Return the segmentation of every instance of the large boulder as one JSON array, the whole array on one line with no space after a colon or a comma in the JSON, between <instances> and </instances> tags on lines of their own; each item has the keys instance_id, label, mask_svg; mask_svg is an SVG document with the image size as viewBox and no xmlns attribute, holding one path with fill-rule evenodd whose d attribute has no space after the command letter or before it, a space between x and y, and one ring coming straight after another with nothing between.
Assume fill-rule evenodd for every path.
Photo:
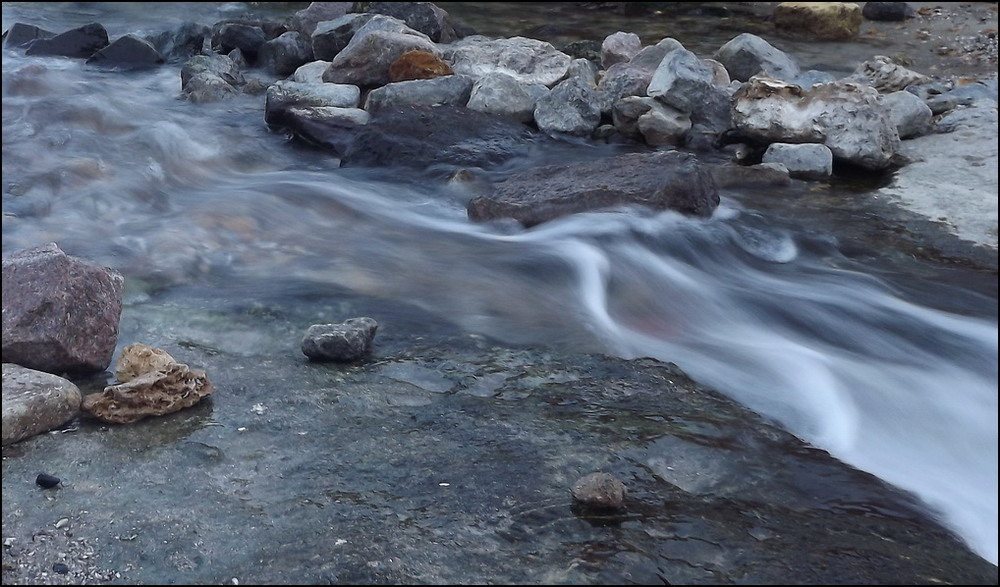
<instances>
[{"instance_id":1,"label":"large boulder","mask_svg":"<svg viewBox=\"0 0 1000 587\"><path fill-rule=\"evenodd\" d=\"M896 162L900 139L889 108L880 101L878 92L871 86L846 82L818 84L806 89L796 85L765 77L754 77L734 94L732 113L734 126L746 137L757 144L784 143L821 143L829 147L836 159L868 170L880 170L888 168Z\"/></svg>"},{"instance_id":2,"label":"large boulder","mask_svg":"<svg viewBox=\"0 0 1000 587\"><path fill-rule=\"evenodd\" d=\"M639 205L662 210L669 209L689 215L708 217L721 201L712 175L690 154L677 151L659 151L649 153L631 153L600 160L532 168L512 175L495 185L493 193L471 199L467 207L469 219L481 221L510 217L529 227L570 214L630 205Z\"/></svg>"},{"instance_id":3,"label":"large boulder","mask_svg":"<svg viewBox=\"0 0 1000 587\"><path fill-rule=\"evenodd\" d=\"M539 138L538 132L515 120L453 105L434 106L406 106L374 114L369 122L355 133L343 155L342 163L346 166L355 166L427 168L431 166L492 167L526 155Z\"/></svg>"},{"instance_id":4,"label":"large boulder","mask_svg":"<svg viewBox=\"0 0 1000 587\"><path fill-rule=\"evenodd\" d=\"M66 255L54 242L44 246L18 251L3 259L2 268L3 341L2 352L4 361L55 374L99 372L109 366L117 343L124 279L117 271Z\"/></svg>"}]
</instances>

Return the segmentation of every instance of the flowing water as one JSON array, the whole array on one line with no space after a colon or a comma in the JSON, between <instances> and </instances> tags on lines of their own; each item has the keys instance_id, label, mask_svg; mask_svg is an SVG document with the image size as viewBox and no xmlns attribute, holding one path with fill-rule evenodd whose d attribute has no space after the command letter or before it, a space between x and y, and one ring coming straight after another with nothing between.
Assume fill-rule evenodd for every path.
<instances>
[{"instance_id":1,"label":"flowing water","mask_svg":"<svg viewBox=\"0 0 1000 587\"><path fill-rule=\"evenodd\" d=\"M464 191L420 174L374 169L341 169L331 157L298 147L263 125L263 96L244 96L208 105L179 100L179 65L129 74L100 71L75 60L25 56L19 51L3 50L3 253L56 241L65 252L119 269L128 281L154 289L194 283L217 289L219 309L225 309L237 281L241 296L295 296L304 287L336 286L356 293L415 304L450 319L465 330L520 344L556 346L674 362L692 376L782 424L790 431L842 460L918 495L983 557L997 563L997 289L995 251L991 269L939 259L886 227L901 214L871 199L871 188L845 182L811 189L807 185L774 191L725 191L718 211L708 220L630 210L576 215L526 230L467 221ZM100 21L114 38L127 32L152 33L192 20L206 24L247 11L246 3L3 3L3 29L19 21L56 31ZM546 162L606 156L613 148L577 145L537 154ZM693 28L705 18L686 24L696 52L723 44L735 32ZM519 34L517 16L532 12L505 4L508 36ZM646 20L605 23L615 30L639 29ZM501 18L484 11L475 26Z\"/></svg>"}]
</instances>

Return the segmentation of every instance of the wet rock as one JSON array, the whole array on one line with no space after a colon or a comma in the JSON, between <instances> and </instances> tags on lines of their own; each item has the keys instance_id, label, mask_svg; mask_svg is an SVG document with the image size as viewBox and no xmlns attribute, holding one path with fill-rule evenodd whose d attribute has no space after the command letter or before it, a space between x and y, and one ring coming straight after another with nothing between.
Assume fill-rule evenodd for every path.
<instances>
[{"instance_id":1,"label":"wet rock","mask_svg":"<svg viewBox=\"0 0 1000 587\"><path fill-rule=\"evenodd\" d=\"M186 22L173 31L165 31L147 39L165 59L172 62L186 60L205 51L207 42L211 37L211 29L207 26L192 22Z\"/></svg>"},{"instance_id":2,"label":"wet rock","mask_svg":"<svg viewBox=\"0 0 1000 587\"><path fill-rule=\"evenodd\" d=\"M149 41L132 34L127 34L117 39L105 47L99 50L87 59L86 63L99 66L124 70L131 70L146 69L158 66L164 63L165 59Z\"/></svg>"},{"instance_id":3,"label":"wet rock","mask_svg":"<svg viewBox=\"0 0 1000 587\"><path fill-rule=\"evenodd\" d=\"M238 48L250 64L256 63L259 50L262 44L268 40L268 36L258 23L242 22L222 22L216 24L213 31L211 42L212 49L216 52L222 54L227 54Z\"/></svg>"},{"instance_id":4,"label":"wet rock","mask_svg":"<svg viewBox=\"0 0 1000 587\"><path fill-rule=\"evenodd\" d=\"M413 50L402 54L399 58L392 62L389 67L389 81L394 82L427 79L450 75L453 73L451 67L432 52L421 50Z\"/></svg>"},{"instance_id":5,"label":"wet rock","mask_svg":"<svg viewBox=\"0 0 1000 587\"><path fill-rule=\"evenodd\" d=\"M866 19L873 21L899 22L913 17L915 13L914 9L906 2L865 2L862 8L862 16Z\"/></svg>"},{"instance_id":6,"label":"wet rock","mask_svg":"<svg viewBox=\"0 0 1000 587\"><path fill-rule=\"evenodd\" d=\"M73 419L78 413L81 402L81 392L75 384L64 378L11 363L3 363L2 370L2 445L6 446L32 436L52 430Z\"/></svg>"},{"instance_id":7,"label":"wet rock","mask_svg":"<svg viewBox=\"0 0 1000 587\"><path fill-rule=\"evenodd\" d=\"M538 98L534 114L534 118L538 128L544 132L555 135L562 134L584 137L590 136L600 123L601 115L601 104L598 94L591 85L576 76L559 83L550 91Z\"/></svg>"},{"instance_id":8,"label":"wet rock","mask_svg":"<svg viewBox=\"0 0 1000 587\"><path fill-rule=\"evenodd\" d=\"M78 58L88 58L96 52L109 44L109 38L106 29L98 23L91 23L86 25L67 31L50 38L41 38L30 43L24 52L28 55L51 55Z\"/></svg>"},{"instance_id":9,"label":"wet rock","mask_svg":"<svg viewBox=\"0 0 1000 587\"><path fill-rule=\"evenodd\" d=\"M351 318L340 324L318 324L310 326L301 343L301 351L312 360L319 361L328 361L349 362L358 360L368 353L379 324L373 319L368 317Z\"/></svg>"},{"instance_id":10,"label":"wet rock","mask_svg":"<svg viewBox=\"0 0 1000 587\"><path fill-rule=\"evenodd\" d=\"M480 221L511 217L527 228L569 214L628 205L640 205L655 209L669 209L693 216L710 216L720 202L712 175L702 167L693 155L676 151L661 151L649 153L631 153L597 161L538 167L514 174L496 184L492 194L471 199L467 207L470 219Z\"/></svg>"},{"instance_id":11,"label":"wet rock","mask_svg":"<svg viewBox=\"0 0 1000 587\"><path fill-rule=\"evenodd\" d=\"M358 107L361 93L357 86L349 84L302 82L280 80L268 87L265 94L264 119L266 123L279 125L288 123L288 111L293 108L316 107L352 108Z\"/></svg>"},{"instance_id":12,"label":"wet rock","mask_svg":"<svg viewBox=\"0 0 1000 587\"><path fill-rule=\"evenodd\" d=\"M378 166L424 168L432 166L449 165L464 167L492 167L525 154L537 140L538 134L525 125L516 121L458 106L442 105L438 106L410 106L379 113L355 134L343 155L343 165L348 166Z\"/></svg>"},{"instance_id":13,"label":"wet rock","mask_svg":"<svg viewBox=\"0 0 1000 587\"><path fill-rule=\"evenodd\" d=\"M311 42L308 38L295 31L288 31L277 37L266 41L260 45L258 53L258 65L264 69L278 76L289 76L299 67L313 60L313 54Z\"/></svg>"},{"instance_id":14,"label":"wet rock","mask_svg":"<svg viewBox=\"0 0 1000 587\"><path fill-rule=\"evenodd\" d=\"M51 373L86 373L100 371L109 366L117 343L118 325L121 314L124 279L117 271L66 255L54 242L44 246L18 251L3 259L2 274L3 335L2 352L4 361Z\"/></svg>"},{"instance_id":15,"label":"wet rock","mask_svg":"<svg viewBox=\"0 0 1000 587\"><path fill-rule=\"evenodd\" d=\"M128 381L106 387L103 392L84 396L80 408L103 422L123 424L133 423L152 416L162 416L193 406L212 393L214 389L204 371L191 369L185 364L172 362L161 368L137 375Z\"/></svg>"},{"instance_id":16,"label":"wet rock","mask_svg":"<svg viewBox=\"0 0 1000 587\"><path fill-rule=\"evenodd\" d=\"M624 509L627 490L625 484L611 474L600 472L594 472L580 479L571 487L571 494L576 503L587 508L610 510L620 510Z\"/></svg>"},{"instance_id":17,"label":"wet rock","mask_svg":"<svg viewBox=\"0 0 1000 587\"><path fill-rule=\"evenodd\" d=\"M37 39L47 39L53 37L54 33L41 28L37 26L18 22L13 24L9 30L5 32L3 37L4 47L11 48L20 48L25 47Z\"/></svg>"},{"instance_id":18,"label":"wet rock","mask_svg":"<svg viewBox=\"0 0 1000 587\"><path fill-rule=\"evenodd\" d=\"M243 75L239 66L233 59L225 55L208 54L194 56L185 63L180 72L182 93L189 99L198 103L218 100L239 92L238 88L246 84L246 80Z\"/></svg>"}]
</instances>

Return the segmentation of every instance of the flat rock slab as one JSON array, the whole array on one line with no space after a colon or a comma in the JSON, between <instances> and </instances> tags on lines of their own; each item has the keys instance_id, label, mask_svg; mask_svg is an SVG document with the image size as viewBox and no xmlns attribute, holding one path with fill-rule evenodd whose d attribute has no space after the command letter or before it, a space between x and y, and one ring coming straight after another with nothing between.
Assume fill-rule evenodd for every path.
<instances>
[{"instance_id":1,"label":"flat rock slab","mask_svg":"<svg viewBox=\"0 0 1000 587\"><path fill-rule=\"evenodd\" d=\"M692 154L675 151L659 151L650 153L631 153L594 161L537 167L518 173L495 185L493 193L472 199L467 206L470 219L480 221L504 218L512 218L529 227L569 214L630 205L640 205L662 210L669 209L688 215L707 217L717 208L720 200L713 176Z\"/></svg>"}]
</instances>

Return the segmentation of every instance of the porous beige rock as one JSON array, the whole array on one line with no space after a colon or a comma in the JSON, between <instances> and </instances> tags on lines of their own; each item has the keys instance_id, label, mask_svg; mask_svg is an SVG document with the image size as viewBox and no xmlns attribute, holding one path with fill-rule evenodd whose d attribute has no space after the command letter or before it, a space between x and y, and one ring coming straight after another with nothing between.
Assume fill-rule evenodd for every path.
<instances>
[{"instance_id":1,"label":"porous beige rock","mask_svg":"<svg viewBox=\"0 0 1000 587\"><path fill-rule=\"evenodd\" d=\"M195 405L215 390L203 370L191 370L187 365L173 362L160 369L139 375L130 381L106 387L102 393L88 395L83 398L81 408L98 419L111 423L133 423L151 416L162 416Z\"/></svg>"},{"instance_id":2,"label":"porous beige rock","mask_svg":"<svg viewBox=\"0 0 1000 587\"><path fill-rule=\"evenodd\" d=\"M134 343L125 347L116 365L116 376L119 382L128 382L143 374L153 371L163 370L176 361L171 355L162 349L156 348L140 343Z\"/></svg>"}]
</instances>

